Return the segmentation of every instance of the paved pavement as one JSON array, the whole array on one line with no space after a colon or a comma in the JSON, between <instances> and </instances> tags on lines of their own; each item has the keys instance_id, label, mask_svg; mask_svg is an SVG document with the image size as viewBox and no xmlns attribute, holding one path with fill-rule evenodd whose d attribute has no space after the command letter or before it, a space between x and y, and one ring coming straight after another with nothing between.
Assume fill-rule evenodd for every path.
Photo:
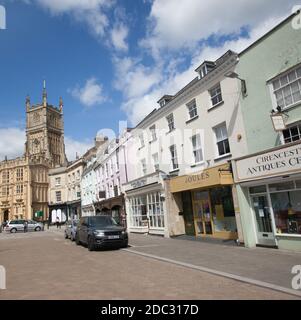
<instances>
[{"instance_id":1,"label":"paved pavement","mask_svg":"<svg viewBox=\"0 0 301 320\"><path fill-rule=\"evenodd\" d=\"M145 254L174 261L208 269L214 272L222 272L237 276L267 283L273 286L278 286L292 290L292 268L296 265L301 265L301 253L265 248L255 248L249 249L244 247L230 246L227 244L183 240L177 238L173 239L160 238L147 235L140 235L132 234L130 243L134 246L129 250L138 253ZM301 291L298 292L301 297Z\"/></svg>"},{"instance_id":2,"label":"paved pavement","mask_svg":"<svg viewBox=\"0 0 301 320\"><path fill-rule=\"evenodd\" d=\"M294 299L298 297L277 291L264 288L194 269L189 266L180 266L177 262L185 261L192 264L205 263L227 270L232 265L231 271L243 272L243 267L236 267L245 257L249 257L246 266L252 260L252 267L245 268L252 271L255 275L263 270L261 259L267 263L265 255L269 254L274 262L285 260L294 261L294 254L285 252L269 251L263 249L250 250L242 248L207 244L183 240L166 239L142 235L131 235L130 240L132 247L125 250L120 250L89 252L86 248L77 246L69 240L63 238L63 230L52 229L44 232L10 235L12 234L0 234L0 264L6 268L7 276L7 290L0 290L0 299ZM284 269L290 264L282 262L279 269L284 275ZM157 258L169 257L178 261L161 261ZM241 259L230 263L230 257ZM156 256L138 256L142 254Z\"/></svg>"}]
</instances>

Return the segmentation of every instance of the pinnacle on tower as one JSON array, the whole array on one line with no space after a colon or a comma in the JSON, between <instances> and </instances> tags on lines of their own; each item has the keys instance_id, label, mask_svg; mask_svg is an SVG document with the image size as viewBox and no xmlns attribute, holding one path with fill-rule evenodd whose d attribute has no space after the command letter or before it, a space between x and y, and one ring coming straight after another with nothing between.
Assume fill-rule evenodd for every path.
<instances>
[{"instance_id":1,"label":"pinnacle on tower","mask_svg":"<svg viewBox=\"0 0 301 320\"><path fill-rule=\"evenodd\" d=\"M60 97L59 102L59 108L61 113L63 110L63 104L64 106L62 97Z\"/></svg>"},{"instance_id":2,"label":"pinnacle on tower","mask_svg":"<svg viewBox=\"0 0 301 320\"><path fill-rule=\"evenodd\" d=\"M26 108L28 112L30 108L30 98L28 94L26 97Z\"/></svg>"},{"instance_id":3,"label":"pinnacle on tower","mask_svg":"<svg viewBox=\"0 0 301 320\"><path fill-rule=\"evenodd\" d=\"M43 106L46 107L47 105L47 97L46 84L46 80L44 80L43 83Z\"/></svg>"}]
</instances>

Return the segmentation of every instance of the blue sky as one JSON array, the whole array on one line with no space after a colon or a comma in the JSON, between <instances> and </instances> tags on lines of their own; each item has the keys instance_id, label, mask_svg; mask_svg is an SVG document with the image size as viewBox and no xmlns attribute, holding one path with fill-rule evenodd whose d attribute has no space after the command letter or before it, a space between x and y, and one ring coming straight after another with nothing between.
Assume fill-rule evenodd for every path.
<instances>
[{"instance_id":1,"label":"blue sky","mask_svg":"<svg viewBox=\"0 0 301 320\"><path fill-rule=\"evenodd\" d=\"M7 30L0 30L0 160L6 155L12 157L22 154L24 146L25 98L28 93L33 104L41 101L43 79L46 79L49 103L58 104L59 96L63 96L64 104L66 145L68 157L72 159L77 151L81 154L89 147L98 131L103 128L110 128L117 132L119 120L127 120L129 126L133 126L156 106L156 101L164 94L174 94L196 76L194 69L205 59L214 60L228 49L240 51L291 13L295 1L285 0L267 0L263 1L231 0L86 0L0 0L0 4L6 8L7 18Z\"/></svg>"}]
</instances>

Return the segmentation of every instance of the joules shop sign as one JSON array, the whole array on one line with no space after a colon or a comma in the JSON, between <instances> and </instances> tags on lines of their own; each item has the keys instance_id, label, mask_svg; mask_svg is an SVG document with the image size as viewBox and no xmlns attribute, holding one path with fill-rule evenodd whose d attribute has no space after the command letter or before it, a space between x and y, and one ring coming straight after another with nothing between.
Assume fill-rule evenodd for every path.
<instances>
[{"instance_id":1,"label":"joules shop sign","mask_svg":"<svg viewBox=\"0 0 301 320\"><path fill-rule=\"evenodd\" d=\"M257 179L261 179L267 177L279 176L280 175L301 172L301 144L297 144L289 147L283 147L272 151L267 153L261 154L247 158L242 159L236 161L236 179L238 182L243 181L247 181Z\"/></svg>"}]
</instances>

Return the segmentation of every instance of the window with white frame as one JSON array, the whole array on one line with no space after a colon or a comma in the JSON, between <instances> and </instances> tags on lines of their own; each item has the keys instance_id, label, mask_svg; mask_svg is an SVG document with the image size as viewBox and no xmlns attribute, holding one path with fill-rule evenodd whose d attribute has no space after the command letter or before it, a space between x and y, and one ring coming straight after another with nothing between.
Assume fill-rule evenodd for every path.
<instances>
[{"instance_id":1,"label":"window with white frame","mask_svg":"<svg viewBox=\"0 0 301 320\"><path fill-rule=\"evenodd\" d=\"M147 170L146 159L142 159L141 162L141 164L142 174L145 175L147 174Z\"/></svg>"},{"instance_id":2,"label":"window with white frame","mask_svg":"<svg viewBox=\"0 0 301 320\"><path fill-rule=\"evenodd\" d=\"M56 202L61 202L62 200L61 191L56 191Z\"/></svg>"},{"instance_id":3,"label":"window with white frame","mask_svg":"<svg viewBox=\"0 0 301 320\"><path fill-rule=\"evenodd\" d=\"M147 226L147 200L146 196L142 196L129 198L129 206L130 222L132 227L140 227Z\"/></svg>"},{"instance_id":4,"label":"window with white frame","mask_svg":"<svg viewBox=\"0 0 301 320\"><path fill-rule=\"evenodd\" d=\"M203 153L201 139L200 134L196 134L198 135L194 135L191 139L192 143L193 155L194 162L197 163L195 164L203 162Z\"/></svg>"},{"instance_id":5,"label":"window with white frame","mask_svg":"<svg viewBox=\"0 0 301 320\"><path fill-rule=\"evenodd\" d=\"M156 153L152 155L153 163L155 172L156 171L160 170L159 169L159 155L160 154Z\"/></svg>"},{"instance_id":6,"label":"window with white frame","mask_svg":"<svg viewBox=\"0 0 301 320\"><path fill-rule=\"evenodd\" d=\"M156 129L156 125L154 125L150 127L150 129L151 137L152 141L156 141L157 140Z\"/></svg>"},{"instance_id":7,"label":"window with white frame","mask_svg":"<svg viewBox=\"0 0 301 320\"><path fill-rule=\"evenodd\" d=\"M177 152L176 145L173 145L171 146L170 147L171 160L172 166L172 170L177 170L179 168Z\"/></svg>"},{"instance_id":8,"label":"window with white frame","mask_svg":"<svg viewBox=\"0 0 301 320\"><path fill-rule=\"evenodd\" d=\"M120 167L119 160L119 151L117 148L116 153L116 168L118 172L119 170L119 165Z\"/></svg>"},{"instance_id":9,"label":"window with white frame","mask_svg":"<svg viewBox=\"0 0 301 320\"><path fill-rule=\"evenodd\" d=\"M194 98L194 100L187 104L188 111L189 117L189 119L193 119L198 116L197 109L196 101Z\"/></svg>"},{"instance_id":10,"label":"window with white frame","mask_svg":"<svg viewBox=\"0 0 301 320\"><path fill-rule=\"evenodd\" d=\"M280 76L272 82L274 93L276 98L277 106L280 106L282 108L289 107L289 106L301 101L301 65L285 75Z\"/></svg>"},{"instance_id":11,"label":"window with white frame","mask_svg":"<svg viewBox=\"0 0 301 320\"><path fill-rule=\"evenodd\" d=\"M62 178L59 177L55 178L55 186L61 186L61 179Z\"/></svg>"},{"instance_id":12,"label":"window with white frame","mask_svg":"<svg viewBox=\"0 0 301 320\"><path fill-rule=\"evenodd\" d=\"M144 137L143 133L139 135L140 145L140 146L142 149L145 145Z\"/></svg>"},{"instance_id":13,"label":"window with white frame","mask_svg":"<svg viewBox=\"0 0 301 320\"><path fill-rule=\"evenodd\" d=\"M217 105L223 101L221 87L221 85L219 84L210 90L209 91L211 97L212 107L216 106Z\"/></svg>"},{"instance_id":14,"label":"window with white frame","mask_svg":"<svg viewBox=\"0 0 301 320\"><path fill-rule=\"evenodd\" d=\"M163 205L159 191L154 193L149 193L147 196L148 212L150 227L153 228L164 228L164 214Z\"/></svg>"},{"instance_id":15,"label":"window with white frame","mask_svg":"<svg viewBox=\"0 0 301 320\"><path fill-rule=\"evenodd\" d=\"M225 123L215 128L214 129L216 137L217 148L218 156L222 156L225 155L230 154L230 149L228 135L226 125Z\"/></svg>"},{"instance_id":16,"label":"window with white frame","mask_svg":"<svg viewBox=\"0 0 301 320\"><path fill-rule=\"evenodd\" d=\"M293 126L290 127L283 131L283 135L284 143L286 144L297 141L301 140L301 122L300 124Z\"/></svg>"},{"instance_id":17,"label":"window with white frame","mask_svg":"<svg viewBox=\"0 0 301 320\"><path fill-rule=\"evenodd\" d=\"M106 170L106 176L108 179L109 175L109 167L108 163L105 164Z\"/></svg>"},{"instance_id":18,"label":"window with white frame","mask_svg":"<svg viewBox=\"0 0 301 320\"><path fill-rule=\"evenodd\" d=\"M166 117L167 122L168 124L169 132L173 131L175 128L174 120L174 116L175 115L171 114L170 115Z\"/></svg>"}]
</instances>

